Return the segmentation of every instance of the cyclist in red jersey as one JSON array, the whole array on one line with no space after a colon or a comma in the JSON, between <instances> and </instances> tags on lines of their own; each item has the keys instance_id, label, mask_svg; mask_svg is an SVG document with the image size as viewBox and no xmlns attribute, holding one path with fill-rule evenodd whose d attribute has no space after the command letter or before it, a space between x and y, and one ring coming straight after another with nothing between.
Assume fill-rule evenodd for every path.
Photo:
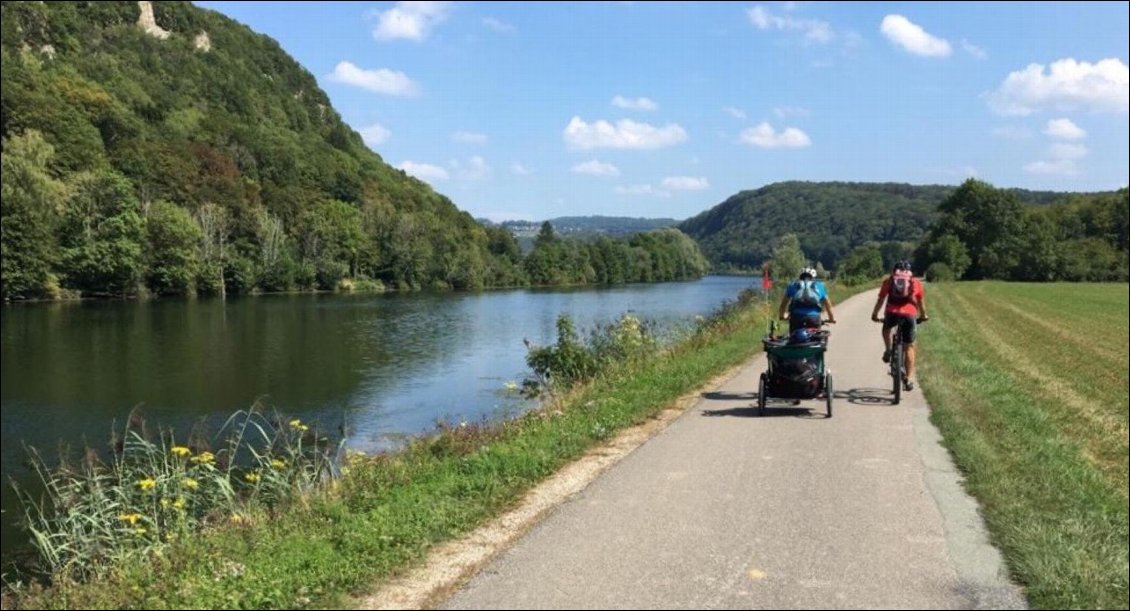
<instances>
[{"instance_id":1,"label":"cyclist in red jersey","mask_svg":"<svg viewBox=\"0 0 1130 611\"><path fill-rule=\"evenodd\" d=\"M914 386L913 382L916 352L914 343L916 336L917 322L928 320L925 304L924 291L921 281L913 276L910 263L904 260L896 263L891 275L883 282L872 315L872 320L883 323L882 336L885 348L883 355L883 362L891 362L891 330L896 327L901 335L906 355L905 359L907 378L904 386L906 390L913 390ZM886 305L884 318L879 319L879 312L885 301Z\"/></svg>"}]
</instances>

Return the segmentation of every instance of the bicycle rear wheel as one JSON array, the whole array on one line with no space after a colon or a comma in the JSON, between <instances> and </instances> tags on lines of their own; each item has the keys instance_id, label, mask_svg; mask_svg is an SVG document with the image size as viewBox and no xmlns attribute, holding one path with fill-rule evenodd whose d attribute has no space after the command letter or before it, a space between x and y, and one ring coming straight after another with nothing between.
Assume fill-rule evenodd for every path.
<instances>
[{"instance_id":1,"label":"bicycle rear wheel","mask_svg":"<svg viewBox=\"0 0 1130 611\"><path fill-rule=\"evenodd\" d=\"M901 342L896 342L894 346L891 361L891 374L893 389L893 404L898 405L901 400L903 369L903 360L905 356L903 352Z\"/></svg>"}]
</instances>

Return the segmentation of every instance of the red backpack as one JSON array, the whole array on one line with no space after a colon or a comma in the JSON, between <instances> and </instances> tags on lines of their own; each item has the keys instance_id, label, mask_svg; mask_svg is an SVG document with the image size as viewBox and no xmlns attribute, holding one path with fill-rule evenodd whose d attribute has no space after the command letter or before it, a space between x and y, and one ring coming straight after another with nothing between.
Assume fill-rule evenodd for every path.
<instances>
[{"instance_id":1,"label":"red backpack","mask_svg":"<svg viewBox=\"0 0 1130 611\"><path fill-rule=\"evenodd\" d=\"M895 270L890 277L890 286L889 301L896 303L905 303L910 302L913 296L913 273L909 270Z\"/></svg>"}]
</instances>

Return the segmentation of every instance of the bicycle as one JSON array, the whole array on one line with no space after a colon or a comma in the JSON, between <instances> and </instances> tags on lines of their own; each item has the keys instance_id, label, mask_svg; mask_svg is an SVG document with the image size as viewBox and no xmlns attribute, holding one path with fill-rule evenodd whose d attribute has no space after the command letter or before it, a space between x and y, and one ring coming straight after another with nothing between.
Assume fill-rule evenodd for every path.
<instances>
[{"instance_id":1,"label":"bicycle","mask_svg":"<svg viewBox=\"0 0 1130 611\"><path fill-rule=\"evenodd\" d=\"M892 329L893 336L891 340L891 355L889 365L889 374L892 378L893 404L898 405L901 400L901 394L904 389L909 390L908 386L909 382L906 366L906 346L903 341L903 334L900 323ZM917 318L916 323L920 325L928 321L928 319ZM882 323L882 319L876 321Z\"/></svg>"}]
</instances>

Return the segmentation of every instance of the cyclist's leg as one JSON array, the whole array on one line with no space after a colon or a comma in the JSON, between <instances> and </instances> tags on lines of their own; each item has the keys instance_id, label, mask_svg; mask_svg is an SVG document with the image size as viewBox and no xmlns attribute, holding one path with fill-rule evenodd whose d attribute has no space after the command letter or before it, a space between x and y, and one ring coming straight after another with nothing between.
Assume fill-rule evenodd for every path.
<instances>
[{"instance_id":1,"label":"cyclist's leg","mask_svg":"<svg viewBox=\"0 0 1130 611\"><path fill-rule=\"evenodd\" d=\"M890 359L891 345L891 335L892 329L897 325L897 320L891 314L885 314L882 326L882 337L884 344L884 362L888 362Z\"/></svg>"},{"instance_id":2,"label":"cyclist's leg","mask_svg":"<svg viewBox=\"0 0 1130 611\"><path fill-rule=\"evenodd\" d=\"M900 331L904 343L906 355L906 368L907 382L914 379L916 360L916 348L915 344L917 323L915 317L904 317L902 324L900 326Z\"/></svg>"}]
</instances>

